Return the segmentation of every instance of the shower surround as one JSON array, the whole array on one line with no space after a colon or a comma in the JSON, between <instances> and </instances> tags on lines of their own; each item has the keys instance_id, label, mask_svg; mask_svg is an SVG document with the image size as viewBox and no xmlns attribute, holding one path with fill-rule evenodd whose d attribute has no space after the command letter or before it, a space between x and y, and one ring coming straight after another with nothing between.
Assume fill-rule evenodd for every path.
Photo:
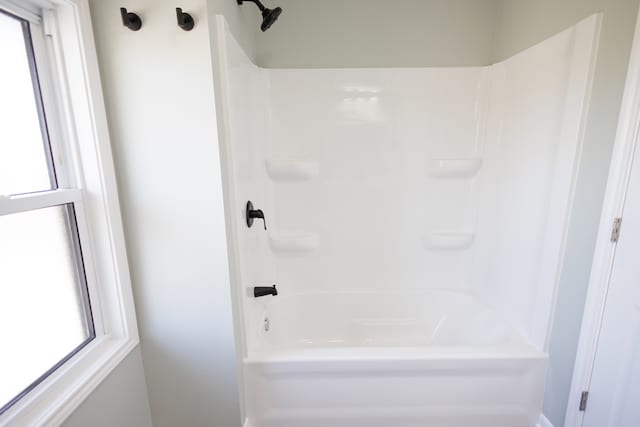
<instances>
[{"instance_id":1,"label":"shower surround","mask_svg":"<svg viewBox=\"0 0 640 427\"><path fill-rule=\"evenodd\" d=\"M595 16L501 63L486 67L367 69L262 69L252 64L227 29L224 18L218 16L215 40L217 110L222 154L237 341L243 373L246 427L293 427L534 426L540 416L546 369L548 339L566 236L601 19ZM267 227L247 227L244 215L247 200L264 211ZM276 283L279 295L254 298L252 286L269 286Z\"/></svg>"}]
</instances>

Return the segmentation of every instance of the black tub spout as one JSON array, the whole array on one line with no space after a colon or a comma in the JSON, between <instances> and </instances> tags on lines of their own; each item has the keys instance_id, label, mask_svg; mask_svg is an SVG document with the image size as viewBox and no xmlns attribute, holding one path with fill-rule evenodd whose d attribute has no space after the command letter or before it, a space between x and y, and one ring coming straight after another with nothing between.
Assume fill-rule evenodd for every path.
<instances>
[{"instance_id":1,"label":"black tub spout","mask_svg":"<svg viewBox=\"0 0 640 427\"><path fill-rule=\"evenodd\" d=\"M255 286L254 289L254 297L260 297L264 296L269 295L275 296L279 294L276 288L276 284L271 287L267 286Z\"/></svg>"}]
</instances>

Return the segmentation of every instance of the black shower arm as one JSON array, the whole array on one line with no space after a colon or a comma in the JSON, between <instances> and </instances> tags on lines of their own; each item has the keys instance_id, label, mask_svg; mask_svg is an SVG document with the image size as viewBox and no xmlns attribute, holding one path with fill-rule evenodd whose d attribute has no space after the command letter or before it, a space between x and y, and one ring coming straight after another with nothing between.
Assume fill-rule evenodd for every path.
<instances>
[{"instance_id":1,"label":"black shower arm","mask_svg":"<svg viewBox=\"0 0 640 427\"><path fill-rule=\"evenodd\" d=\"M256 4L259 7L260 11L264 11L265 10L265 6L258 0L237 0L237 3L241 5L244 3L242 2L252 2Z\"/></svg>"}]
</instances>

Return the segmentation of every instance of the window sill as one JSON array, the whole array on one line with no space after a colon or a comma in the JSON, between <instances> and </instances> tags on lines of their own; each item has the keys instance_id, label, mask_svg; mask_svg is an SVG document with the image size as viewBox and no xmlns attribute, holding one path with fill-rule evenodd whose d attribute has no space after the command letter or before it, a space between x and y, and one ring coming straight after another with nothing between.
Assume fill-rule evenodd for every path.
<instances>
[{"instance_id":1,"label":"window sill","mask_svg":"<svg viewBox=\"0 0 640 427\"><path fill-rule=\"evenodd\" d=\"M59 426L96 388L122 361L138 344L138 338L122 338L104 335L95 339L86 346L53 374L13 406L0 417L0 427L18 426Z\"/></svg>"}]
</instances>

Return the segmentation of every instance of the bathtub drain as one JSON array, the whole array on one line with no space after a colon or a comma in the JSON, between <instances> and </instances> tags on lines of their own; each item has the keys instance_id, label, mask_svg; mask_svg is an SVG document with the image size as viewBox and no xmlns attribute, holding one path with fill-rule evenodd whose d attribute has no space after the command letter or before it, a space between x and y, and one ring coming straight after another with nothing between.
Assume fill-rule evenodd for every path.
<instances>
[{"instance_id":1,"label":"bathtub drain","mask_svg":"<svg viewBox=\"0 0 640 427\"><path fill-rule=\"evenodd\" d=\"M268 332L270 328L270 322L268 317L265 317L264 322L264 328L265 332Z\"/></svg>"}]
</instances>

